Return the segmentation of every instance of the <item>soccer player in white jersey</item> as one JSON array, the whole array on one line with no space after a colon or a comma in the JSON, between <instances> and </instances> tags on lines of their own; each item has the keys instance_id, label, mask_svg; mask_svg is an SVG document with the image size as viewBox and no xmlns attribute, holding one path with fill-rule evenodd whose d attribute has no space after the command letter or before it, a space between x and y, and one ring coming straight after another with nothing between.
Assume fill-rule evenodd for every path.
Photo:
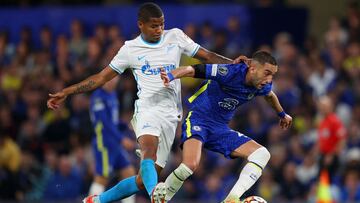
<instances>
[{"instance_id":1,"label":"soccer player in white jersey","mask_svg":"<svg viewBox=\"0 0 360 203\"><path fill-rule=\"evenodd\" d=\"M131 69L138 85L138 99L135 104L135 110L132 122L141 152L141 161L139 174L121 181L112 188L99 195L91 196L84 199L83 202L88 203L100 203L111 202L123 199L145 188L150 197L152 202L164 202L166 188L156 187L162 191L155 193L162 197L153 197L153 191L158 181L158 175L165 166L172 145L174 140L176 127L182 116L180 88L180 80L174 81L169 88L165 88L160 77L161 68L163 68L168 72L179 66L181 54L185 54L196 58L200 60L204 63L210 63L225 64L237 62L239 59L232 60L209 51L201 47L187 36L179 29L164 30L164 16L160 7L153 3L145 3L140 8L138 12L138 24L141 34L133 40L127 41L112 60L110 64L101 71L76 84L70 86L55 94L49 94L50 98L47 102L48 107L52 109L57 109L69 95L86 92L94 89L104 84L128 68Z\"/></svg>"}]
</instances>

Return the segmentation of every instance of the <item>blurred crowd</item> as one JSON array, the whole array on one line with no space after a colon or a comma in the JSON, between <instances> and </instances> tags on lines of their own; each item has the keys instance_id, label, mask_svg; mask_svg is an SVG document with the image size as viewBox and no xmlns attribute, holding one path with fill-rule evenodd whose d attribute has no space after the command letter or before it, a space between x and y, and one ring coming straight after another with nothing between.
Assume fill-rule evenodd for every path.
<instances>
[{"instance_id":1,"label":"blurred crowd","mask_svg":"<svg viewBox=\"0 0 360 203\"><path fill-rule=\"evenodd\" d=\"M209 21L198 25L188 24L183 28L184 32L196 42L208 49L232 58L241 54L249 56L256 50L267 50L275 56L279 64L279 70L272 85L286 112L293 116L294 122L290 131L284 131L279 128L277 116L261 97L241 107L230 124L232 128L249 136L269 149L272 157L260 180L246 195L256 194L272 202L315 202L317 182L320 170L326 168L330 171L332 196L339 202L360 202L360 25L360 11L356 5L350 5L345 16L329 18L328 29L319 40L310 35L301 47L294 45L291 34L284 32L277 34L272 44L264 44L259 47L253 47L251 37L242 35L241 25L238 18L232 17L221 27L214 27ZM0 32L0 199L30 202L41 201L79 199L87 194L94 172L94 163L90 142L93 134L88 111L90 94L83 94L70 97L60 110L51 111L45 107L48 94L60 90L66 86L79 81L107 66L127 38L122 35L121 28L115 25L98 24L91 35L85 35L83 22L75 19L70 26L70 35L62 34L55 36L49 27L43 26L39 36L32 36L31 27L23 27L20 33L21 37L18 43L9 42L7 32ZM175 198L180 202L205 202L220 201L229 191L237 179L243 164L241 160L229 161L217 154L204 152L202 164L191 179L187 180ZM322 150L318 139L326 139L319 128L319 124L324 120L323 104L318 101L326 95L331 104L328 110L334 113L342 127L342 133L335 142L328 142L331 151ZM127 123L131 120L136 93L136 84L130 71L126 71L121 77L118 89L122 121ZM161 180L182 161L178 136L173 148L170 160ZM183 80L183 100L191 96L199 81ZM192 59L183 57L182 63L197 63ZM146 194L138 194L139 202L146 198ZM134 155L132 159L136 167L139 159Z\"/></svg>"}]
</instances>

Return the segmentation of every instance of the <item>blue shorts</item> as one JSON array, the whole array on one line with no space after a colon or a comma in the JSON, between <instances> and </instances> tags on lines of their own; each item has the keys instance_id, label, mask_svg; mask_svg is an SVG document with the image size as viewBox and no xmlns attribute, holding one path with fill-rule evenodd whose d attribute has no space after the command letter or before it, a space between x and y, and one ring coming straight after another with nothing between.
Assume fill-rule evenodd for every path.
<instances>
[{"instance_id":1,"label":"blue shorts","mask_svg":"<svg viewBox=\"0 0 360 203\"><path fill-rule=\"evenodd\" d=\"M119 170L127 167L131 164L128 158L128 153L124 150L119 142L120 141L112 140L107 140L101 139L97 140L95 136L95 138L92 144L94 156L95 156L96 174L97 175L103 176L105 177L109 177L110 173L115 170Z\"/></svg>"},{"instance_id":2,"label":"blue shorts","mask_svg":"<svg viewBox=\"0 0 360 203\"><path fill-rule=\"evenodd\" d=\"M235 131L230 128L225 124L207 120L198 115L194 112L189 112L182 126L181 146L188 139L194 138L202 142L204 147L209 150L223 154L226 158L231 159L231 153L240 146L252 139L239 132Z\"/></svg>"}]
</instances>

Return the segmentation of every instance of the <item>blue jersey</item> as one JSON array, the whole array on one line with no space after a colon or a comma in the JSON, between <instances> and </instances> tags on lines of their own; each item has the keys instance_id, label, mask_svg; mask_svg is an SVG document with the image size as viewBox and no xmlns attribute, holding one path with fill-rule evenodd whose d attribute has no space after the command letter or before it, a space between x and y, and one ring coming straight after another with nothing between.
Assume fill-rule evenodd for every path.
<instances>
[{"instance_id":1,"label":"blue jersey","mask_svg":"<svg viewBox=\"0 0 360 203\"><path fill-rule=\"evenodd\" d=\"M231 119L237 107L251 100L256 96L269 95L273 84L268 84L259 89L245 84L245 79L248 68L243 62L239 64L205 64L205 77L210 80L205 80L199 90L192 96L188 100L189 111L191 111L195 114L202 115L206 115L206 118L221 123L228 123Z\"/></svg>"},{"instance_id":2,"label":"blue jersey","mask_svg":"<svg viewBox=\"0 0 360 203\"><path fill-rule=\"evenodd\" d=\"M108 177L111 172L115 169L116 170L124 168L130 165L127 152L121 147L120 143L123 137L118 125L120 124L119 117L119 104L116 92L108 92L101 88L99 88L93 92L90 101L90 115L91 119L94 129L95 136L93 140L93 151L94 153L96 166L95 167L95 173L104 177Z\"/></svg>"},{"instance_id":3,"label":"blue jersey","mask_svg":"<svg viewBox=\"0 0 360 203\"><path fill-rule=\"evenodd\" d=\"M231 153L240 146L252 139L239 132L233 130L228 127L228 123L232 117L237 107L251 100L256 96L265 95L269 95L273 84L268 84L259 89L245 84L245 80L248 69L244 63L239 64L221 64L205 65L205 78L210 80L205 81L199 90L192 96L188 99L189 103L189 112L182 126L182 130L181 143L193 138L201 141L206 149L223 154L227 158L232 158Z\"/></svg>"},{"instance_id":4,"label":"blue jersey","mask_svg":"<svg viewBox=\"0 0 360 203\"><path fill-rule=\"evenodd\" d=\"M107 92L102 88L98 88L100 89L95 90L91 96L90 101L90 115L92 123L96 133L101 129L102 134L105 135L104 139L116 140L119 141L122 139L122 135L118 128L119 122L119 104L116 92L115 91L111 92Z\"/></svg>"}]
</instances>

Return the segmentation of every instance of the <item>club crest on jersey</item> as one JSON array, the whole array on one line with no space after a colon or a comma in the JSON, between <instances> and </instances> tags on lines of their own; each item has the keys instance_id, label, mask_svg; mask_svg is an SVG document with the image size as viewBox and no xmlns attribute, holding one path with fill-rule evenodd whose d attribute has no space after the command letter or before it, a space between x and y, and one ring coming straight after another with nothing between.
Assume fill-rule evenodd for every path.
<instances>
[{"instance_id":1,"label":"club crest on jersey","mask_svg":"<svg viewBox=\"0 0 360 203\"><path fill-rule=\"evenodd\" d=\"M231 98L224 98L225 99L221 102L218 102L219 106L227 110L235 110L235 109L239 103L239 101L235 99Z\"/></svg>"},{"instance_id":2,"label":"club crest on jersey","mask_svg":"<svg viewBox=\"0 0 360 203\"><path fill-rule=\"evenodd\" d=\"M224 66L218 66L218 73L223 76L224 76L228 74L228 68Z\"/></svg>"},{"instance_id":3,"label":"club crest on jersey","mask_svg":"<svg viewBox=\"0 0 360 203\"><path fill-rule=\"evenodd\" d=\"M159 75L161 71L161 67L162 68L166 71L164 72L168 72L175 69L176 68L174 64L170 64L161 66L152 67L146 59L145 61L145 66L144 64L141 68L141 72L146 75Z\"/></svg>"},{"instance_id":4,"label":"club crest on jersey","mask_svg":"<svg viewBox=\"0 0 360 203\"><path fill-rule=\"evenodd\" d=\"M202 130L200 126L193 126L193 130L196 131L201 131Z\"/></svg>"}]
</instances>

